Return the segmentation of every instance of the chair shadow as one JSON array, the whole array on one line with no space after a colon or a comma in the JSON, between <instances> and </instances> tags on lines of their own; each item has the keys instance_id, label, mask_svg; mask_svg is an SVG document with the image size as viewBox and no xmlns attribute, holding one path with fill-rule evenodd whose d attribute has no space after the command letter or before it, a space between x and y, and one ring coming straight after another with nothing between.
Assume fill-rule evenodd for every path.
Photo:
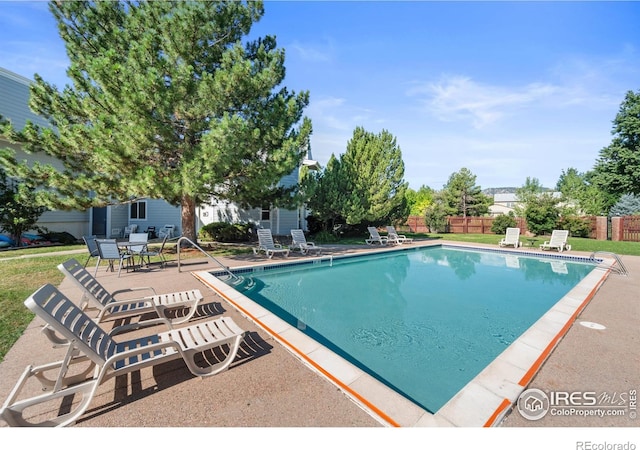
<instances>
[{"instance_id":1,"label":"chair shadow","mask_svg":"<svg viewBox=\"0 0 640 450\"><path fill-rule=\"evenodd\" d=\"M182 383L196 377L191 373L181 358L161 364L152 367L152 375L156 383L143 389L143 379L140 371L132 372L115 378L114 395L113 400L98 407L88 409L82 417L78 419L76 423L81 423L108 413L116 411L121 407ZM273 346L266 341L256 332L247 332L240 346L233 362L227 370L232 370L255 359L271 353ZM214 364L223 360L230 348L226 345L203 352L196 357L196 364L203 366ZM60 407L59 414L65 413L67 408L71 407L73 396L68 396Z\"/></svg>"}]
</instances>

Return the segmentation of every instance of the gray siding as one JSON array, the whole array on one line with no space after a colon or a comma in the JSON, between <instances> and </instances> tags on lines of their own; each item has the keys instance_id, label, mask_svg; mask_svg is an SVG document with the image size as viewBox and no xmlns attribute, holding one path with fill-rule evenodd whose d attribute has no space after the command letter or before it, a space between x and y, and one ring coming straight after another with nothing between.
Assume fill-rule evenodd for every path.
<instances>
[{"instance_id":1,"label":"gray siding","mask_svg":"<svg viewBox=\"0 0 640 450\"><path fill-rule=\"evenodd\" d=\"M277 222L272 226L272 234L278 234L276 235L286 236L290 235L290 230L300 228L298 220L298 210L293 210L278 209L276 213L276 218Z\"/></svg>"},{"instance_id":2,"label":"gray siding","mask_svg":"<svg viewBox=\"0 0 640 450\"><path fill-rule=\"evenodd\" d=\"M294 186L298 184L299 172L299 168L296 168L292 173L282 178L278 184L281 186L288 187Z\"/></svg>"},{"instance_id":3,"label":"gray siding","mask_svg":"<svg viewBox=\"0 0 640 450\"><path fill-rule=\"evenodd\" d=\"M46 211L40 218L38 222L39 226L44 228L51 232L66 232L79 239L88 232L89 227L90 211Z\"/></svg>"},{"instance_id":4,"label":"gray siding","mask_svg":"<svg viewBox=\"0 0 640 450\"><path fill-rule=\"evenodd\" d=\"M128 205L123 204L121 205L112 205L109 209L107 220L107 230L110 238L117 238L123 236L125 227L127 227L129 223L129 209Z\"/></svg>"},{"instance_id":5,"label":"gray siding","mask_svg":"<svg viewBox=\"0 0 640 450\"><path fill-rule=\"evenodd\" d=\"M42 127L51 127L47 120L35 114L29 109L28 104L30 95L29 88L31 81L25 78L4 69L0 67L0 114L5 119L10 120L15 129L20 130L30 121ZM68 232L78 239L89 231L90 211L57 211L46 211L40 218L38 225L52 232ZM18 147L0 138L0 147L4 148L8 147L16 151L16 159L32 163L37 161L47 164L51 164L59 168L63 167L58 161L44 154L27 154Z\"/></svg>"},{"instance_id":6,"label":"gray siding","mask_svg":"<svg viewBox=\"0 0 640 450\"><path fill-rule=\"evenodd\" d=\"M138 224L138 231L144 231L150 226L155 226L157 231L165 225L175 225L175 236L182 236L181 221L181 207L173 206L163 200L155 199L147 199L147 216L146 220L133 219L129 219L129 208L127 208L127 214L128 224Z\"/></svg>"},{"instance_id":7,"label":"gray siding","mask_svg":"<svg viewBox=\"0 0 640 450\"><path fill-rule=\"evenodd\" d=\"M0 67L0 114L6 119L10 119L14 127L19 130L23 128L28 120L40 126L47 127L51 126L47 120L33 113L28 106L28 101L30 96L29 87L32 82L25 78Z\"/></svg>"},{"instance_id":8,"label":"gray siding","mask_svg":"<svg viewBox=\"0 0 640 450\"><path fill-rule=\"evenodd\" d=\"M290 230L299 228L306 229L305 225L299 222L299 210L290 210L275 208L270 210L270 220L266 221L261 220L261 209L257 208L249 210L243 210L233 203L225 202L216 202L212 205L205 205L198 209L198 229L205 225L215 222L240 223L253 223L258 227L271 229L273 235L284 236L290 236Z\"/></svg>"}]
</instances>

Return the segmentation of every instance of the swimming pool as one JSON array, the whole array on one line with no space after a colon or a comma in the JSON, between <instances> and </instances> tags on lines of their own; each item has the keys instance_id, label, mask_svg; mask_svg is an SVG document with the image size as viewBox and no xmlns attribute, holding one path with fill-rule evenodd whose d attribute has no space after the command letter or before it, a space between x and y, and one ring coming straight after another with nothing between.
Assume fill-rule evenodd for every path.
<instances>
[{"instance_id":1,"label":"swimming pool","mask_svg":"<svg viewBox=\"0 0 640 450\"><path fill-rule=\"evenodd\" d=\"M227 292L226 297L242 309L246 299L259 306L383 384L397 392L426 412L435 415L510 347L548 311L586 278L595 268L583 258L548 257L530 252L482 250L452 246L430 246L380 254L328 260L307 260L302 264L272 264L267 267L240 269L245 281L237 293Z\"/></svg>"}]
</instances>

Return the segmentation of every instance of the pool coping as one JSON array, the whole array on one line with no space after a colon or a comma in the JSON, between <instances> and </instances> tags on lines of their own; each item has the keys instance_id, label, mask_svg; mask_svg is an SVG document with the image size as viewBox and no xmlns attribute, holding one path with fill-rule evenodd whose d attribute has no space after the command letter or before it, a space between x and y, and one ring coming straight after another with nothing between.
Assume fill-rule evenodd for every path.
<instances>
[{"instance_id":1,"label":"pool coping","mask_svg":"<svg viewBox=\"0 0 640 450\"><path fill-rule=\"evenodd\" d=\"M215 276L216 270L191 272L195 277L227 301L242 315L264 330L306 365L338 387L357 404L384 426L397 427L496 427L516 403L519 396L608 276L615 260L603 257L599 266L604 270L593 270L553 306L548 311L434 414L425 410L373 377L257 304ZM471 249L549 259L589 261L587 257L567 254L540 252L529 249L500 249L473 244L422 244L416 244L374 249L356 254L332 257L320 256L290 262L283 260L258 265L274 267L309 264L330 258L343 259L391 251L415 251L422 248L434 246ZM233 268L234 273L253 270L256 264Z\"/></svg>"}]
</instances>

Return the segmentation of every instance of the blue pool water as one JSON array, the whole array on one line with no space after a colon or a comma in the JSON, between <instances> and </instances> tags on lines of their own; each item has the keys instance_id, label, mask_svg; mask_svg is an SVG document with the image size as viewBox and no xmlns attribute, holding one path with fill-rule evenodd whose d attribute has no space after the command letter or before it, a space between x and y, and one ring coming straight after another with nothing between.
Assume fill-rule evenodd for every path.
<instances>
[{"instance_id":1,"label":"blue pool water","mask_svg":"<svg viewBox=\"0 0 640 450\"><path fill-rule=\"evenodd\" d=\"M242 293L427 410L434 413L471 380L591 271L595 266L586 263L498 252L442 247L427 248L334 260L332 264L304 265L245 273L245 284Z\"/></svg>"}]
</instances>

